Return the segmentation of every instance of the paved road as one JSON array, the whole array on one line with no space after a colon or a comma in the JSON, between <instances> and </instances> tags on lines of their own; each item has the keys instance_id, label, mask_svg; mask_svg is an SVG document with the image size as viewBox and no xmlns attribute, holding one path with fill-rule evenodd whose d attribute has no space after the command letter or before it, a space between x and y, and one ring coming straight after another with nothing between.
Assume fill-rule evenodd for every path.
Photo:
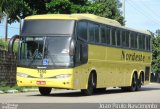
<instances>
[{"instance_id":1,"label":"paved road","mask_svg":"<svg viewBox=\"0 0 160 109\"><path fill-rule=\"evenodd\" d=\"M82 96L80 92L81 91L65 90L57 91L53 91L51 95L49 96L42 96L37 92L18 93L12 94L0 94L0 103L116 103L114 102L119 103L160 103L160 84L155 83L151 83L151 84L144 86L141 91L135 92L121 92L121 90L117 88L118 89L108 89L105 93L95 94L92 96Z\"/></svg>"}]
</instances>

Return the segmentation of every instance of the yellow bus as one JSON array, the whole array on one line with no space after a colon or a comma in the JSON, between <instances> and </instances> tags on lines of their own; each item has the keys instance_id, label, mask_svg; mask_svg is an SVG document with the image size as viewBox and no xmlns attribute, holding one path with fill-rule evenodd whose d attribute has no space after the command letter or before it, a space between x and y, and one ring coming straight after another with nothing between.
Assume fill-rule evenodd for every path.
<instances>
[{"instance_id":1,"label":"yellow bus","mask_svg":"<svg viewBox=\"0 0 160 109\"><path fill-rule=\"evenodd\" d=\"M117 21L105 18L90 14L51 14L47 15L37 15L26 17L23 24L22 32L20 36L16 35L10 40L9 47L9 52L12 53L13 45L16 38L19 38L19 47L17 59L17 75L16 77L18 86L33 86L38 87L41 95L50 95L52 88L68 89L72 89L81 90L82 93L86 95L92 95L96 91L105 91L107 87L120 87L124 91L135 91L140 90L141 86L149 83L150 79L151 63L152 58L151 47L151 37L149 32L145 31L139 31L121 26Z\"/></svg>"}]
</instances>

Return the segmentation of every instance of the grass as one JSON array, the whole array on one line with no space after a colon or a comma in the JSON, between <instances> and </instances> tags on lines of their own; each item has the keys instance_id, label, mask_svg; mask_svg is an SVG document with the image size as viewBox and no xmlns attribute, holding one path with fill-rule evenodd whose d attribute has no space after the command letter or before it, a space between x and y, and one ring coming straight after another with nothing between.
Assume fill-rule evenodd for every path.
<instances>
[{"instance_id":1,"label":"grass","mask_svg":"<svg viewBox=\"0 0 160 109\"><path fill-rule=\"evenodd\" d=\"M12 86L14 87L6 86L0 86L0 89L1 91L14 90L22 91L24 88L25 87Z\"/></svg>"},{"instance_id":2,"label":"grass","mask_svg":"<svg viewBox=\"0 0 160 109\"><path fill-rule=\"evenodd\" d=\"M0 90L3 91L12 90L16 90L20 91L24 88L23 87L19 87L15 85L16 86L9 86L5 83L7 82L0 82Z\"/></svg>"},{"instance_id":3,"label":"grass","mask_svg":"<svg viewBox=\"0 0 160 109\"><path fill-rule=\"evenodd\" d=\"M22 91L24 89L32 89L36 87L20 87L16 85L14 86L9 86L4 82L0 82L0 89L1 91L14 90Z\"/></svg>"},{"instance_id":4,"label":"grass","mask_svg":"<svg viewBox=\"0 0 160 109\"><path fill-rule=\"evenodd\" d=\"M3 50L7 50L8 44L9 43L0 39L0 48Z\"/></svg>"},{"instance_id":5,"label":"grass","mask_svg":"<svg viewBox=\"0 0 160 109\"><path fill-rule=\"evenodd\" d=\"M21 92L23 89L32 89L36 87L25 87L13 86L0 86L0 90L6 92L4 91L11 90L17 90Z\"/></svg>"}]
</instances>

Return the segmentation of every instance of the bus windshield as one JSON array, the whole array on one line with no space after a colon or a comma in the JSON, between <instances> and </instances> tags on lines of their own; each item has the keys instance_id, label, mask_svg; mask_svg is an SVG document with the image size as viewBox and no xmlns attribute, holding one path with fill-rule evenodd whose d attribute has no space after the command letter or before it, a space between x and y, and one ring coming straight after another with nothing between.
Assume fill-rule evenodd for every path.
<instances>
[{"instance_id":1,"label":"bus windshield","mask_svg":"<svg viewBox=\"0 0 160 109\"><path fill-rule=\"evenodd\" d=\"M38 20L26 20L24 21L21 35L24 36L38 36L45 35L49 36L56 35L69 35L73 34L74 29L74 25L75 21L73 20L43 20L45 19L41 20L37 19Z\"/></svg>"},{"instance_id":2,"label":"bus windshield","mask_svg":"<svg viewBox=\"0 0 160 109\"><path fill-rule=\"evenodd\" d=\"M69 54L69 48L71 37L64 36L58 37L60 36L54 36L34 37L28 36L30 37L26 37L21 40L19 52L19 65L21 65L31 67L43 66L47 67L51 66L56 67L54 66L62 67L66 66L64 67L72 66L73 64L73 60L71 56Z\"/></svg>"}]
</instances>

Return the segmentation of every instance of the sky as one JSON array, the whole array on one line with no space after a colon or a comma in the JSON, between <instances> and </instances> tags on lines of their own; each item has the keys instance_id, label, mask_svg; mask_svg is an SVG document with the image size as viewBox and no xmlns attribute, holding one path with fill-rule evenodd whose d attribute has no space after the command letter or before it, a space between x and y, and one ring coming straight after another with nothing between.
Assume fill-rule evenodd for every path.
<instances>
[{"instance_id":1,"label":"sky","mask_svg":"<svg viewBox=\"0 0 160 109\"><path fill-rule=\"evenodd\" d=\"M149 30L153 32L154 32L158 29L160 29L160 0L125 0L125 26L128 27L139 30ZM8 37L11 37L16 34L19 34L19 23L17 22L15 23L10 24L12 25L8 25ZM3 20L0 24L0 38L3 38L5 34L5 20ZM121 9L123 16L123 6ZM119 0L123 3L124 0Z\"/></svg>"},{"instance_id":2,"label":"sky","mask_svg":"<svg viewBox=\"0 0 160 109\"><path fill-rule=\"evenodd\" d=\"M160 0L125 0L125 22L126 20L125 26L136 29L141 30L149 30L153 32L154 32L158 29L160 29ZM123 2L123 0L121 0L119 1Z\"/></svg>"}]
</instances>

